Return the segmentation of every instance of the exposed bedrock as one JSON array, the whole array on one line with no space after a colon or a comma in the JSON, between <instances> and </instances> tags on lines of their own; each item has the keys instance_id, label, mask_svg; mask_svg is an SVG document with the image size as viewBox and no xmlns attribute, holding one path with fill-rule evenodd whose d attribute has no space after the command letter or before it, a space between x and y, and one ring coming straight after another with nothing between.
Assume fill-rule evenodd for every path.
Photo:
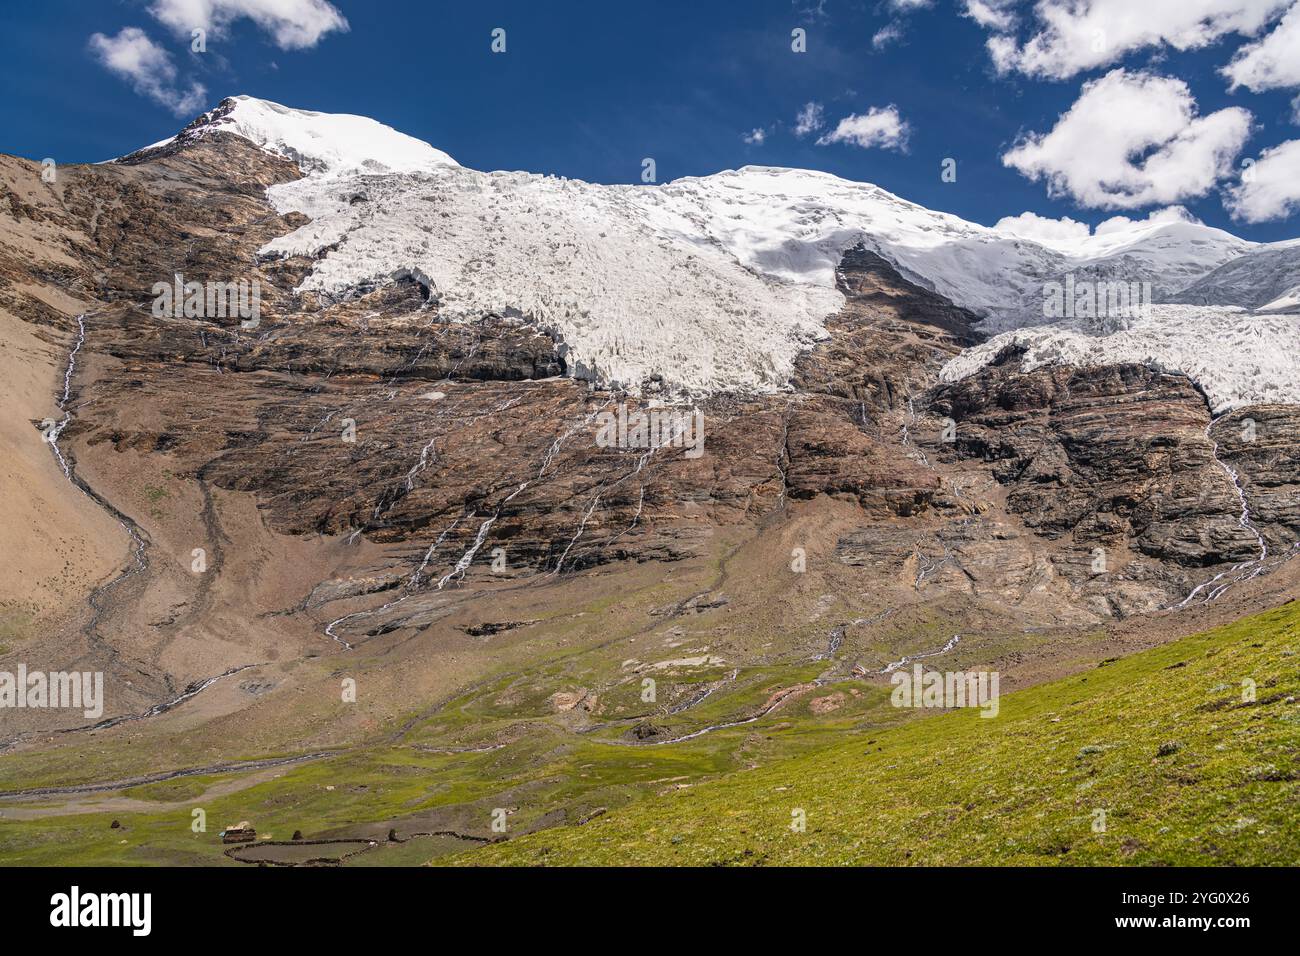
<instances>
[{"instance_id":1,"label":"exposed bedrock","mask_svg":"<svg viewBox=\"0 0 1300 956\"><path fill-rule=\"evenodd\" d=\"M1127 542L1146 555L1186 567L1257 559L1261 547L1252 526L1277 550L1291 547L1297 539L1297 410L1289 406L1255 406L1221 418L1212 425L1204 398L1188 379L1135 365L1078 368L1049 367L1023 373L1013 358L936 391L931 410L956 422L955 442L938 445L945 460L975 459L988 463L993 476L1006 488L1006 508L1040 535L1101 544ZM1243 501L1229 469L1239 474L1249 520L1242 522ZM1255 421L1253 433L1243 422Z\"/></svg>"},{"instance_id":2,"label":"exposed bedrock","mask_svg":"<svg viewBox=\"0 0 1300 956\"><path fill-rule=\"evenodd\" d=\"M703 444L611 445L598 440L603 414L652 410L653 402L576 379L562 344L522 314L484 315L468 322L443 319L437 291L396 263L391 279L332 298L295 293L313 262L259 257L258 249L303 221L278 215L265 201L265 186L298 176L294 165L223 133L116 164L68 170L59 203L39 206L10 189L9 213L18 220L63 230L60 267L5 256L5 307L51 338L68 319L24 287L54 286L88 300L86 353L75 385L79 404L64 438L83 458L129 452L153 457L170 475L252 498L268 527L281 534L357 537L385 546L385 566L348 569L302 592L303 608L449 586L496 572L512 576L564 573L610 561L671 561L703 552L717 529L767 522L800 509L851 506L861 528L826 532L842 562L873 582L917 594L935 586L1016 602L1083 603L1098 617L1168 607L1215 566L1256 559L1259 533L1274 553L1291 547L1300 531L1297 479L1300 418L1291 406L1245 408L1210 426L1205 400L1186 379L1138 366L1021 370L1014 354L958 383L938 383L944 363L981 338L973 315L903 279L886 261L860 247L845 252L837 276L845 307L825 321L830 336L800 357L790 389L771 395L714 395L702 401ZM152 289L180 272L189 281L258 281L262 309L257 322L154 313ZM1095 569L1097 547L1107 550L1105 571Z\"/></svg>"}]
</instances>

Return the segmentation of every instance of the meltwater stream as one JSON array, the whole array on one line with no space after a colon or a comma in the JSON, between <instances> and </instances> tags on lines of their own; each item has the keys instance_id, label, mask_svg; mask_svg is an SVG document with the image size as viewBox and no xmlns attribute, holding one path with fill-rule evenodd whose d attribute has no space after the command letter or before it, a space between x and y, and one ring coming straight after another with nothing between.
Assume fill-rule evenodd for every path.
<instances>
[{"instance_id":1,"label":"meltwater stream","mask_svg":"<svg viewBox=\"0 0 1300 956\"><path fill-rule=\"evenodd\" d=\"M69 353L64 379L64 387L58 403L60 409L64 414L62 419L46 431L46 439L50 444L66 477L72 481L71 467L58 446L58 440L63 431L71 420L72 415L68 407L77 356L85 342L86 330L83 313L77 316L78 332L75 342Z\"/></svg>"},{"instance_id":2,"label":"meltwater stream","mask_svg":"<svg viewBox=\"0 0 1300 956\"><path fill-rule=\"evenodd\" d=\"M434 590L441 591L449 584L463 578L469 567L487 540L489 532L507 505L533 484L542 480L564 443L577 432L591 424L595 417L611 403L612 399L607 399L604 403L573 424L552 442L533 478L522 482L496 506L492 515L481 523L468 549L460 556L451 569L432 586ZM420 589L424 582L423 575L433 555L449 533L466 517L472 518L476 515L472 511L457 518L450 527L443 532L425 553L419 566L407 580L400 596L375 608L352 612L330 622L324 629L324 634L348 652L356 646L335 632L337 626L355 618L375 616L404 602ZM421 469L418 463L408 474L408 482ZM432 442L420 453L422 462Z\"/></svg>"},{"instance_id":3,"label":"meltwater stream","mask_svg":"<svg viewBox=\"0 0 1300 956\"><path fill-rule=\"evenodd\" d=\"M59 447L59 439L74 417L70 405L78 357L87 339L86 312L76 316L77 334L68 355L62 392L57 403L64 417L45 431L45 437L69 482L113 517L127 534L132 544L131 565L104 584L94 589L88 600L93 613L83 632L92 645L97 641L97 625L105 610L105 599L113 589L126 580L147 570L149 563L145 536L134 521L93 490L75 471L74 465ZM218 681L258 664L246 664L231 668L218 675L194 681L176 695L151 706L142 713L121 715L103 720L94 724L51 731L60 734L76 733L104 729L124 723L152 718L172 710ZM22 734L0 742L0 750L8 749L26 736ZM118 654L114 648L105 646L105 650L114 658Z\"/></svg>"},{"instance_id":4,"label":"meltwater stream","mask_svg":"<svg viewBox=\"0 0 1300 956\"><path fill-rule=\"evenodd\" d=\"M90 603L95 612L87 629L87 636L93 640L94 628L102 611L101 598L122 581L145 570L148 566L145 538L133 521L96 493L76 474L72 463L63 453L57 442L73 417L70 402L78 356L87 339L86 312L76 316L78 330L76 338L68 356L63 389L58 403L64 417L44 434L67 479L117 520L132 542L132 566L92 593Z\"/></svg>"},{"instance_id":5,"label":"meltwater stream","mask_svg":"<svg viewBox=\"0 0 1300 956\"><path fill-rule=\"evenodd\" d=\"M1223 416L1211 418L1204 432L1211 446L1211 454L1231 483L1241 508L1238 518L1239 527L1251 533L1255 538L1260 550L1258 558L1239 563L1195 587L1174 609L1180 609L1186 606L1204 591L1203 604L1216 600L1235 584L1243 582L1261 574L1265 569L1264 564L1269 554L1267 542L1252 522L1248 499L1242 486L1238 472L1220 457L1219 446L1212 433L1213 427Z\"/></svg>"}]
</instances>

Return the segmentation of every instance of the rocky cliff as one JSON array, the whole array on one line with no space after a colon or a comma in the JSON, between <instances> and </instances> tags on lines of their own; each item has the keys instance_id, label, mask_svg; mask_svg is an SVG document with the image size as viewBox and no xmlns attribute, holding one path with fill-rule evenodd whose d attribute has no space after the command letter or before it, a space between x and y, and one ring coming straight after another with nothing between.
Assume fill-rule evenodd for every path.
<instances>
[{"instance_id":1,"label":"rocky cliff","mask_svg":"<svg viewBox=\"0 0 1300 956\"><path fill-rule=\"evenodd\" d=\"M823 660L832 674L877 673L890 655L924 649L937 632L961 628L982 658L1033 679L1069 664L1060 650L1100 630L1122 636L1133 616L1152 615L1152 635L1173 634L1289 588L1300 527L1300 415L1294 405L1247 406L1212 421L1205 398L1187 377L1137 365L1023 368L1013 350L961 381L940 381L940 368L981 339L977 318L860 245L842 253L835 280L845 305L797 360L789 387L773 392L719 392L684 404L650 382L634 394L581 378L555 328L518 309L451 317L428 278L408 271L338 293L301 290L318 258L258 254L307 220L269 205L266 187L298 179L296 163L219 129L111 164L65 168L49 187L34 164L7 160L0 298L9 331L46 342L38 377L46 408L26 421L25 446L50 457L39 489L9 478L4 494L29 509L38 495L66 497L103 522L117 560L86 564L78 597L43 607L16 644L27 659L105 669L114 688L107 716L135 726L190 711L214 722L207 748L252 725L266 746L343 740L481 684L542 619L559 621L542 660L601 651L575 671L541 666L515 702L582 683L591 702L629 683L617 667L643 639L708 648L681 658L745 674L747 669ZM258 283L259 317L159 314L154 287L184 281ZM603 415L694 411L702 412L703 445L611 446L598 440ZM344 718L302 695L358 671L384 690L383 700ZM30 714L6 738L22 748L71 723L66 715ZM631 707L610 708L599 724L650 735ZM684 718L700 688L685 680L670 683ZM601 717L595 705L564 710L565 725ZM655 594L653 608L623 589L633 577ZM53 438L70 480L57 471L47 421L64 422ZM628 651L608 648L604 627L627 635ZM1021 647L1025 634L1061 638Z\"/></svg>"}]
</instances>

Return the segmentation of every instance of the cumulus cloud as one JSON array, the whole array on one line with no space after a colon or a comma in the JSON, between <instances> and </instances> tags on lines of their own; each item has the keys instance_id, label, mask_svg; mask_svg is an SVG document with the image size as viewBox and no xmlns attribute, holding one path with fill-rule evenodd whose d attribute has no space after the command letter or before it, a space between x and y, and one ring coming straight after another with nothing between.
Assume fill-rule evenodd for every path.
<instances>
[{"instance_id":1,"label":"cumulus cloud","mask_svg":"<svg viewBox=\"0 0 1300 956\"><path fill-rule=\"evenodd\" d=\"M1230 80L1233 89L1243 86L1255 92L1271 89L1300 86L1300 2L1285 15L1274 30L1261 40L1244 45L1222 71Z\"/></svg>"},{"instance_id":2,"label":"cumulus cloud","mask_svg":"<svg viewBox=\"0 0 1300 956\"><path fill-rule=\"evenodd\" d=\"M1002 156L1003 164L1034 180L1045 179L1050 196L1069 196L1082 206L1125 209L1157 204L1164 205L1207 194L1228 171L1249 134L1253 117L1247 110L1233 106L1201 117L1186 83L1177 79L1118 69L1084 85L1079 98L1047 134L1030 134Z\"/></svg>"},{"instance_id":3,"label":"cumulus cloud","mask_svg":"<svg viewBox=\"0 0 1300 956\"><path fill-rule=\"evenodd\" d=\"M204 105L207 91L200 83L192 82L183 90L177 83L177 71L169 53L150 39L140 28L126 26L113 37L97 32L90 37L89 46L92 53L104 67L129 83L137 93L147 96L181 116L192 114Z\"/></svg>"},{"instance_id":4,"label":"cumulus cloud","mask_svg":"<svg viewBox=\"0 0 1300 956\"><path fill-rule=\"evenodd\" d=\"M1086 250L1080 247L1088 238L1128 233L1148 227L1177 222L1200 223L1197 219L1183 206L1171 206L1152 211L1146 218L1132 218L1122 215L1110 217L1091 229L1087 223L1077 221L1069 217L1055 218L1041 216L1029 211L1016 216L1003 217L992 227L995 231L1031 241L1070 255L1083 254Z\"/></svg>"},{"instance_id":5,"label":"cumulus cloud","mask_svg":"<svg viewBox=\"0 0 1300 956\"><path fill-rule=\"evenodd\" d=\"M1291 0L1084 0L1040 0L1035 6L1036 30L1022 46L1013 37L1001 35L990 38L987 45L996 67L1002 71L1017 70L1029 75L1064 79L1094 68L1114 63L1130 52L1150 47L1168 46L1181 51L1206 47L1228 34L1255 35L1292 4ZM1010 28L1010 4L989 0L968 1L966 13L992 29L1004 31Z\"/></svg>"},{"instance_id":6,"label":"cumulus cloud","mask_svg":"<svg viewBox=\"0 0 1300 956\"><path fill-rule=\"evenodd\" d=\"M866 114L854 114L841 119L834 130L820 137L816 142L820 145L839 143L848 143L864 148L878 147L896 149L905 149L908 135L910 131L908 124L902 119L896 107L892 105L883 108L871 107Z\"/></svg>"},{"instance_id":7,"label":"cumulus cloud","mask_svg":"<svg viewBox=\"0 0 1300 956\"><path fill-rule=\"evenodd\" d=\"M874 49L879 50L884 48L891 43L901 39L903 32L901 25L897 22L891 22L876 32L873 36L871 41Z\"/></svg>"},{"instance_id":8,"label":"cumulus cloud","mask_svg":"<svg viewBox=\"0 0 1300 956\"><path fill-rule=\"evenodd\" d=\"M1136 227L1176 222L1200 223L1198 219L1183 206L1172 206L1152 211L1145 219L1134 219L1121 214L1107 219L1097 225L1093 234L1100 236L1108 234L1128 231Z\"/></svg>"},{"instance_id":9,"label":"cumulus cloud","mask_svg":"<svg viewBox=\"0 0 1300 956\"><path fill-rule=\"evenodd\" d=\"M276 45L286 50L314 47L327 33L348 30L348 22L328 0L152 0L147 9L152 16L176 35L188 41L195 29L202 29L215 38L224 35L233 22L245 17L271 35ZM169 53L138 27L125 27L113 37L97 32L90 37L89 46L92 53L107 69L128 81L137 92L159 102L178 115L192 114L205 104L207 90L200 82L177 83L177 70Z\"/></svg>"},{"instance_id":10,"label":"cumulus cloud","mask_svg":"<svg viewBox=\"0 0 1300 956\"><path fill-rule=\"evenodd\" d=\"M1014 8L1018 0L965 0L964 4L963 15L973 20L981 26L987 29L1005 32L1012 29L1017 22L1014 12Z\"/></svg>"},{"instance_id":11,"label":"cumulus cloud","mask_svg":"<svg viewBox=\"0 0 1300 956\"><path fill-rule=\"evenodd\" d=\"M794 129L795 136L803 137L821 128L824 124L824 109L821 103L815 102L808 102L797 114Z\"/></svg>"},{"instance_id":12,"label":"cumulus cloud","mask_svg":"<svg viewBox=\"0 0 1300 956\"><path fill-rule=\"evenodd\" d=\"M873 49L880 50L901 39L905 32L907 15L917 10L931 8L934 4L934 0L889 0L887 7L897 16L892 19L883 27L876 31L872 38Z\"/></svg>"},{"instance_id":13,"label":"cumulus cloud","mask_svg":"<svg viewBox=\"0 0 1300 956\"><path fill-rule=\"evenodd\" d=\"M1089 238L1090 228L1087 224L1065 217L1058 219L1042 216L1028 211L1016 216L1003 217L993 226L994 230L1041 243L1046 245L1067 244Z\"/></svg>"},{"instance_id":14,"label":"cumulus cloud","mask_svg":"<svg viewBox=\"0 0 1300 956\"><path fill-rule=\"evenodd\" d=\"M1286 218L1300 209L1300 140L1290 140L1263 152L1257 161L1246 169L1237 185L1227 190L1225 205L1233 218L1250 223Z\"/></svg>"},{"instance_id":15,"label":"cumulus cloud","mask_svg":"<svg viewBox=\"0 0 1300 956\"><path fill-rule=\"evenodd\" d=\"M201 28L216 36L224 34L232 22L246 17L272 36L277 46L286 50L314 47L328 33L348 30L348 24L342 13L326 0L155 0L148 8L149 13L179 36L190 37L192 29Z\"/></svg>"},{"instance_id":16,"label":"cumulus cloud","mask_svg":"<svg viewBox=\"0 0 1300 956\"><path fill-rule=\"evenodd\" d=\"M767 134L762 127L752 129L749 133L742 134L742 138L745 143L752 145L761 145L765 142Z\"/></svg>"}]
</instances>

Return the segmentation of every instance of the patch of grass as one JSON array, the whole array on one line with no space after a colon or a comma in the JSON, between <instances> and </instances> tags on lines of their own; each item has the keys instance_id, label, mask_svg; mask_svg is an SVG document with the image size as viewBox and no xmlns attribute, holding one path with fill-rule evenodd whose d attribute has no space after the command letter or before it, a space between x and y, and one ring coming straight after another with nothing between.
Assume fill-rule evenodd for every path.
<instances>
[{"instance_id":1,"label":"patch of grass","mask_svg":"<svg viewBox=\"0 0 1300 956\"><path fill-rule=\"evenodd\" d=\"M1300 601L1054 682L1005 695L997 718L980 718L978 710L959 710L842 740L830 748L633 803L578 827L558 827L435 861L454 864L931 865L1073 864L1078 865L1297 865L1300 856ZM1247 678L1257 686L1254 701L1241 691ZM800 810L807 822L802 832L793 826Z\"/></svg>"},{"instance_id":2,"label":"patch of grass","mask_svg":"<svg viewBox=\"0 0 1300 956\"><path fill-rule=\"evenodd\" d=\"M133 787L122 791L122 795L130 798L160 802L176 802L196 798L207 790L217 778L213 777L188 777Z\"/></svg>"},{"instance_id":3,"label":"patch of grass","mask_svg":"<svg viewBox=\"0 0 1300 956\"><path fill-rule=\"evenodd\" d=\"M249 819L260 833L284 839L300 828L308 838L354 836L359 825L407 819L441 809L451 814L457 829L487 836L493 807L519 808L509 819L512 831L526 830L549 812L621 805L641 790L666 779L718 774L734 766L726 756L704 748L661 748L652 753L632 748L615 748L545 735L531 737L508 749L478 754L432 754L404 746L377 748L286 769L282 776L212 799L196 794L182 806L150 813L98 812L25 820L7 820L0 830L0 860L23 865L226 865L217 833L226 824ZM131 796L168 801L167 787L187 780L132 788ZM208 831L196 834L191 828L195 808L204 809ZM229 782L231 776L196 778L203 790L218 779Z\"/></svg>"},{"instance_id":4,"label":"patch of grass","mask_svg":"<svg viewBox=\"0 0 1300 956\"><path fill-rule=\"evenodd\" d=\"M146 485L142 488L146 498L152 503L156 503L161 500L170 496L168 491L162 487L151 485Z\"/></svg>"},{"instance_id":5,"label":"patch of grass","mask_svg":"<svg viewBox=\"0 0 1300 956\"><path fill-rule=\"evenodd\" d=\"M0 656L7 654L17 645L21 644L30 638L34 620L33 615L17 604L7 602L0 605Z\"/></svg>"}]
</instances>

